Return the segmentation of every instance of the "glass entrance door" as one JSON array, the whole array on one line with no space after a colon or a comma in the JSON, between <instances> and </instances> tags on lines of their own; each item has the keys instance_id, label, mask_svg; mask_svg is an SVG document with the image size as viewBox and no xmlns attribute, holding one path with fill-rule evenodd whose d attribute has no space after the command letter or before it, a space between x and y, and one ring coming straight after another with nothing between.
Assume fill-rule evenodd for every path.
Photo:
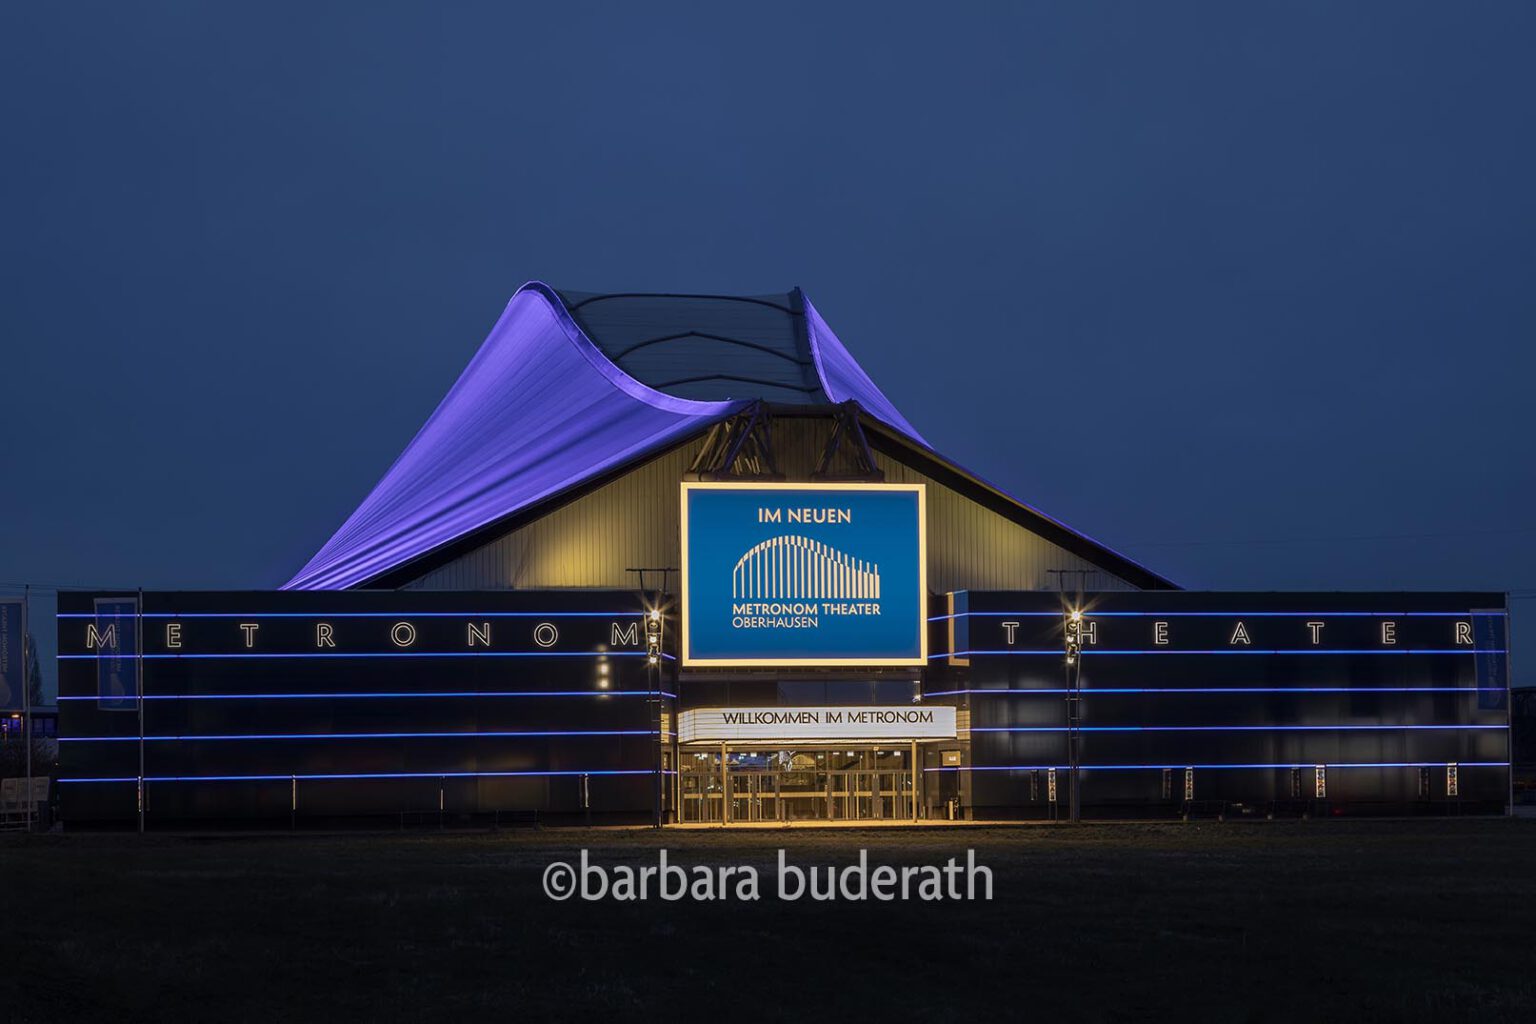
<instances>
[{"instance_id":1,"label":"glass entrance door","mask_svg":"<svg viewBox=\"0 0 1536 1024\"><path fill-rule=\"evenodd\" d=\"M773 750L726 750L723 770L720 751L684 753L680 782L682 822L719 823L912 820L914 801L911 760L907 750L873 746L830 749Z\"/></svg>"}]
</instances>

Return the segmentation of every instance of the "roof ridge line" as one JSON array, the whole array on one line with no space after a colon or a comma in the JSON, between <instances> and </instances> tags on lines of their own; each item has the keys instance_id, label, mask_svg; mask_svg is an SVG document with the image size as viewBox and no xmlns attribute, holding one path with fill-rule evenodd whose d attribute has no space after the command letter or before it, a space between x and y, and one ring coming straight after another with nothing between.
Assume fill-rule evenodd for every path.
<instances>
[{"instance_id":1,"label":"roof ridge line","mask_svg":"<svg viewBox=\"0 0 1536 1024\"><path fill-rule=\"evenodd\" d=\"M643 292L615 292L613 293L587 293L588 297L568 308L574 310L595 301L623 298L672 298L705 299L742 302L761 305L780 310L792 316L803 316L803 311L798 311L788 306L774 302L762 297L706 293Z\"/></svg>"},{"instance_id":2,"label":"roof ridge line","mask_svg":"<svg viewBox=\"0 0 1536 1024\"><path fill-rule=\"evenodd\" d=\"M631 375L606 354L578 323L556 290L542 281L530 280L519 287L513 296L513 301L525 291L530 291L544 300L550 307L567 338L582 356L616 388L633 398L661 411L694 415L716 415L734 410L742 405L742 400L728 400L714 401L682 398L668 394L650 386Z\"/></svg>"}]
</instances>

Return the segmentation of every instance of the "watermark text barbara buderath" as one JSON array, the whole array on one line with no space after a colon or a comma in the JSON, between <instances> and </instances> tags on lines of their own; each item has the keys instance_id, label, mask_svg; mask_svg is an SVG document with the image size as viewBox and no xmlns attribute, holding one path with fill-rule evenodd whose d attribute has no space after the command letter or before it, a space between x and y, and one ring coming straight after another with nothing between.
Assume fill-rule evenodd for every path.
<instances>
[{"instance_id":1,"label":"watermark text barbara buderath","mask_svg":"<svg viewBox=\"0 0 1536 1024\"><path fill-rule=\"evenodd\" d=\"M766 872L751 864L685 866L673 862L666 849L659 850L655 864L598 864L584 848L574 861L553 861L543 872L543 889L550 899L562 901L574 898L587 901L702 901L733 900L750 902L772 897L782 901L918 901L931 902L993 899L993 874L989 868L976 862L975 850L967 849L963 859L951 857L942 863L914 865L871 864L867 849L859 850L856 862L839 865L799 865L791 863L784 849L778 849L774 870Z\"/></svg>"}]
</instances>

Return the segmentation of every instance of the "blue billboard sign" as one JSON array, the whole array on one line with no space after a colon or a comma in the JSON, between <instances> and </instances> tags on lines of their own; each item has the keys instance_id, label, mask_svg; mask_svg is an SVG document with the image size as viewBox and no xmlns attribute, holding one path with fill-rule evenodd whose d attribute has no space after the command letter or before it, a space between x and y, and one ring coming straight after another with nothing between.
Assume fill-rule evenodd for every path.
<instances>
[{"instance_id":1,"label":"blue billboard sign","mask_svg":"<svg viewBox=\"0 0 1536 1024\"><path fill-rule=\"evenodd\" d=\"M914 666L926 663L925 491L922 484L815 484L683 483L682 488L682 659L684 666Z\"/></svg>"}]
</instances>

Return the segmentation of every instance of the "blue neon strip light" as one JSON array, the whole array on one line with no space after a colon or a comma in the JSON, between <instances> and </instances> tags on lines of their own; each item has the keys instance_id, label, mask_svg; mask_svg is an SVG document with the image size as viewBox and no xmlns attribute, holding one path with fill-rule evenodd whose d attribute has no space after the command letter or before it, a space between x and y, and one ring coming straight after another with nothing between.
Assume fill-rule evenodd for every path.
<instances>
[{"instance_id":1,"label":"blue neon strip light","mask_svg":"<svg viewBox=\"0 0 1536 1024\"><path fill-rule=\"evenodd\" d=\"M1306 612L1277 611L1235 612L1192 611L1180 612L1112 611L1091 612L1086 610L1082 612L1083 617L1141 617L1160 618L1183 617L1213 617L1236 618L1326 616L1331 617L1390 617L1397 618L1420 617L1468 617L1478 614L1504 614L1503 611L1478 613L1471 611L1328 611Z\"/></svg>"},{"instance_id":2,"label":"blue neon strip light","mask_svg":"<svg viewBox=\"0 0 1536 1024\"><path fill-rule=\"evenodd\" d=\"M1073 691L1066 688L1042 688L1040 689L1000 689L996 690L974 689L960 689L944 691L926 691L922 693L923 698L971 694L1065 694ZM73 698L72 699L98 699L93 696L89 698L85 697ZM1090 691L1082 690L1085 695Z\"/></svg>"},{"instance_id":3,"label":"blue neon strip light","mask_svg":"<svg viewBox=\"0 0 1536 1024\"><path fill-rule=\"evenodd\" d=\"M1089 655L1227 654L1306 655L1357 655L1388 654L1413 655L1506 654L1506 649L1487 649L1468 647L1446 649L1439 648L1419 649L1408 648L1398 649L1305 649L1229 650L1223 649L1195 651L1165 650L1108 650L1086 649L1082 653Z\"/></svg>"},{"instance_id":4,"label":"blue neon strip light","mask_svg":"<svg viewBox=\"0 0 1536 1024\"><path fill-rule=\"evenodd\" d=\"M497 652L491 651L427 652L401 652L354 653L346 652L218 653L159 653L138 655L145 660L208 659L285 659L308 658L380 658L529 657L541 658L550 657L646 657L645 651L572 652L540 651ZM59 654L57 658L79 660L99 658L98 653L82 654Z\"/></svg>"},{"instance_id":5,"label":"blue neon strip light","mask_svg":"<svg viewBox=\"0 0 1536 1024\"><path fill-rule=\"evenodd\" d=\"M952 657L964 657L974 655L1004 654L1033 655L1064 657L1063 649L1054 648L1052 649L1012 649L1005 651L993 651L983 650L977 651L969 650L954 652L945 652L930 654L929 660Z\"/></svg>"},{"instance_id":6,"label":"blue neon strip light","mask_svg":"<svg viewBox=\"0 0 1536 1024\"><path fill-rule=\"evenodd\" d=\"M390 739L413 738L474 738L624 736L656 736L656 730L558 730L536 731L334 733L281 734L148 735L142 738L148 742L275 740ZM59 737L59 742L138 742L138 736L88 736L84 737Z\"/></svg>"},{"instance_id":7,"label":"blue neon strip light","mask_svg":"<svg viewBox=\"0 0 1536 1024\"><path fill-rule=\"evenodd\" d=\"M1236 769L1305 769L1318 767L1317 762L1296 763L1201 764L1128 764L1079 766L1087 770L1137 770L1178 768L1213 769L1231 768ZM1452 762L1440 761L1421 761L1417 762L1380 762L1322 763L1325 769L1353 769L1419 767L1443 767ZM1455 762L1458 767L1509 767L1511 762L1469 762Z\"/></svg>"},{"instance_id":8,"label":"blue neon strip light","mask_svg":"<svg viewBox=\"0 0 1536 1024\"><path fill-rule=\"evenodd\" d=\"M1317 762L1293 763L1254 763L1198 764L1181 763L1153 764L1079 765L1080 771L1128 770L1180 770L1193 768L1199 770L1236 769L1309 769L1318 767ZM1441 767L1454 763L1459 767L1510 767L1510 762L1456 762L1435 761L1431 762L1387 762L1323 763L1325 769ZM1010 766L935 767L923 768L925 772L948 772L1019 771L1054 769L1067 771L1068 765L1016 765Z\"/></svg>"},{"instance_id":9,"label":"blue neon strip light","mask_svg":"<svg viewBox=\"0 0 1536 1024\"><path fill-rule=\"evenodd\" d=\"M1200 732L1261 731L1381 731L1404 730L1501 730L1510 727L1505 724L1422 724L1410 725L1343 724L1339 725L1243 725L1221 726L1081 726L1075 731L1087 733L1160 732ZM1065 727L971 727L971 733L1052 733L1070 731Z\"/></svg>"},{"instance_id":10,"label":"blue neon strip light","mask_svg":"<svg viewBox=\"0 0 1536 1024\"><path fill-rule=\"evenodd\" d=\"M1447 649L1421 649L1399 648L1364 649L1263 649L1242 647L1233 649L1199 650L1163 649L1104 649L1084 648L1081 652L1084 656L1179 655L1453 655L1506 654L1507 650L1466 647ZM1063 658L1064 652L1059 649L1006 649L1002 650L970 650L932 654L930 660L949 657L1028 655L1051 655Z\"/></svg>"},{"instance_id":11,"label":"blue neon strip light","mask_svg":"<svg viewBox=\"0 0 1536 1024\"><path fill-rule=\"evenodd\" d=\"M1165 611L1081 611L1082 618L1123 617L1173 618L1178 617L1215 617L1236 619L1270 617L1459 617L1507 615L1506 610L1486 611L1319 611L1303 612L1281 611ZM928 618L930 622L966 617L992 617L996 618L1035 617L1062 618L1063 611L969 611Z\"/></svg>"},{"instance_id":12,"label":"blue neon strip light","mask_svg":"<svg viewBox=\"0 0 1536 1024\"><path fill-rule=\"evenodd\" d=\"M655 769L594 769L588 770L444 772L268 774L189 776L144 776L144 782L187 782L393 779L423 779L552 776L615 776L656 775ZM138 776L59 778L59 783L118 783L139 782ZM675 775L676 770L663 770L662 775Z\"/></svg>"},{"instance_id":13,"label":"blue neon strip light","mask_svg":"<svg viewBox=\"0 0 1536 1024\"><path fill-rule=\"evenodd\" d=\"M403 620L422 618L538 618L547 619L577 617L621 618L643 617L646 613L641 609L619 612L577 611L520 612L516 611L488 612L244 612L144 612L138 617L147 618L188 619L199 618L236 618L259 619L286 618L327 619L338 618L391 618ZM94 612L78 613L58 613L56 618L89 619L96 617Z\"/></svg>"},{"instance_id":14,"label":"blue neon strip light","mask_svg":"<svg viewBox=\"0 0 1536 1024\"><path fill-rule=\"evenodd\" d=\"M225 700L320 699L380 699L409 698L413 699L456 698L575 697L581 696L592 697L627 696L676 698L676 694L666 691L636 690L583 690L579 691L516 691L494 692L465 691L423 692L373 692L287 693L160 695L143 694L143 700ZM98 701L98 695L58 696L58 701Z\"/></svg>"},{"instance_id":15,"label":"blue neon strip light","mask_svg":"<svg viewBox=\"0 0 1536 1024\"><path fill-rule=\"evenodd\" d=\"M960 766L928 767L923 768L923 772L962 772L1011 771L1068 770L1070 766L1064 765L1041 764L1039 765L993 766L976 766L964 767Z\"/></svg>"},{"instance_id":16,"label":"blue neon strip light","mask_svg":"<svg viewBox=\"0 0 1536 1024\"><path fill-rule=\"evenodd\" d=\"M1241 694L1326 693L1361 693L1504 692L1502 687L1448 686L1418 686L1414 687L1257 687L1145 688L1085 687L1077 691L1082 697L1098 694ZM1067 688L999 689L960 689L945 691L925 691L924 697L972 694L993 695L1063 694L1074 692ZM97 699L90 697L73 699Z\"/></svg>"},{"instance_id":17,"label":"blue neon strip light","mask_svg":"<svg viewBox=\"0 0 1536 1024\"><path fill-rule=\"evenodd\" d=\"M974 612L963 612L929 617L927 621L932 622L938 622L968 617L1039 617L1062 618L1064 613L1060 611L992 612L972 611Z\"/></svg>"}]
</instances>

